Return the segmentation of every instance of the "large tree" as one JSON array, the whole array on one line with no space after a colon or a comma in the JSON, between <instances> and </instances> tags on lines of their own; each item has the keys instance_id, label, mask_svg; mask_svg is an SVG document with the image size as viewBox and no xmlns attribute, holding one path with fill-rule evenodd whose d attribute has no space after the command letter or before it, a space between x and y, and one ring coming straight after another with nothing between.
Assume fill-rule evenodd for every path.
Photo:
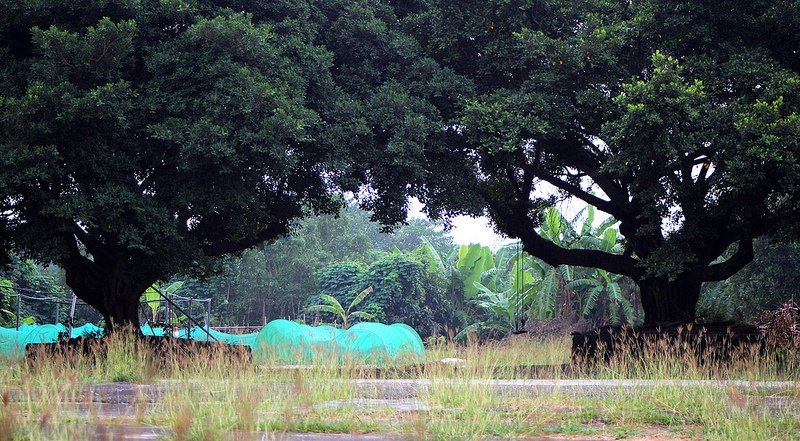
<instances>
[{"instance_id":1,"label":"large tree","mask_svg":"<svg viewBox=\"0 0 800 441\"><path fill-rule=\"evenodd\" d=\"M800 172L800 6L796 1L737 1L584 0L461 1L431 0L404 18L404 22L437 61L471 82L460 101L440 106L449 122L427 149L431 175L422 196L431 214L488 213L499 230L522 241L525 250L554 266L564 264L598 268L631 277L640 287L646 325L693 321L702 283L729 278L752 259L752 239L780 230L791 230L798 219ZM539 208L564 198L578 198L617 218L625 238L621 255L590 249L565 249L537 233ZM718 262L727 249L729 259Z\"/></svg>"},{"instance_id":2,"label":"large tree","mask_svg":"<svg viewBox=\"0 0 800 441\"><path fill-rule=\"evenodd\" d=\"M421 148L429 131L442 125L427 97L446 94L444 72L418 52L419 46L396 30L399 23L391 8L377 1L226 1L100 0L91 2L2 0L0 6L0 190L2 243L25 255L64 267L68 284L79 297L102 312L108 325L138 323L138 297L148 286L175 273L213 269L216 258L286 234L296 219L310 213L333 213L339 206L339 191L358 191L365 183L371 192L362 192L364 205L376 210L377 216L389 224L404 218L405 194L391 191L394 175L420 175Z\"/></svg>"}]
</instances>

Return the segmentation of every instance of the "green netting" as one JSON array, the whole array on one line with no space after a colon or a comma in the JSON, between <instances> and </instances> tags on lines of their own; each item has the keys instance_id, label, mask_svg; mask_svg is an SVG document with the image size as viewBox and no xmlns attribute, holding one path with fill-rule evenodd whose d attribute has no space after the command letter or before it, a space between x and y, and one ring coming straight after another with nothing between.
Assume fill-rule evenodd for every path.
<instances>
[{"instance_id":1,"label":"green netting","mask_svg":"<svg viewBox=\"0 0 800 441\"><path fill-rule=\"evenodd\" d=\"M417 332L405 324L358 323L346 331L325 325L313 327L286 320L274 320L266 325L260 332L247 334L232 334L211 330L207 334L204 329L197 327L178 329L178 338L188 338L201 341L218 341L233 345L251 346L255 361L276 361L280 363L303 364L325 362L340 362L376 365L420 363L424 361L424 346ZM54 343L69 331L61 324L30 325L22 324L19 329L0 327L0 357L17 358L24 356L25 346L32 343ZM93 324L86 324L72 329L71 338L103 336L103 329ZM162 328L145 325L140 328L144 335L153 336L172 335Z\"/></svg>"},{"instance_id":2,"label":"green netting","mask_svg":"<svg viewBox=\"0 0 800 441\"><path fill-rule=\"evenodd\" d=\"M20 346L18 339L18 331L13 328L4 328L0 327L0 355L7 358L14 358L22 356L24 349L24 345Z\"/></svg>"},{"instance_id":3,"label":"green netting","mask_svg":"<svg viewBox=\"0 0 800 441\"><path fill-rule=\"evenodd\" d=\"M57 341L60 335L67 335L67 328L60 324L30 325L23 324L18 328L4 328L0 327L0 356L11 358L19 358L24 356L24 349L26 345L33 343L51 343Z\"/></svg>"},{"instance_id":4,"label":"green netting","mask_svg":"<svg viewBox=\"0 0 800 441\"><path fill-rule=\"evenodd\" d=\"M233 345L241 345L252 346L254 345L257 333L237 334L230 334L218 331L212 329L207 332L203 328L197 327L192 327L191 331L188 334L192 340L205 341L217 341L227 343ZM185 338L187 334L184 329L183 332L178 338Z\"/></svg>"},{"instance_id":5,"label":"green netting","mask_svg":"<svg viewBox=\"0 0 800 441\"><path fill-rule=\"evenodd\" d=\"M26 325L22 323L19 328L8 328L0 327L0 357L17 358L24 356L24 349L26 345L33 343L54 343L61 337L66 337L67 329L63 324ZM194 327L189 331L183 328L179 330L178 338L189 338L202 341L218 341L234 345L242 345L253 346L257 333L243 334L228 334L210 329L210 337L202 328ZM73 338L88 337L102 337L104 329L88 322L87 324L73 328L69 337ZM140 328L143 335L161 337L171 334L160 327L152 327L146 324Z\"/></svg>"},{"instance_id":6,"label":"green netting","mask_svg":"<svg viewBox=\"0 0 800 441\"><path fill-rule=\"evenodd\" d=\"M413 329L403 324L386 325L378 323L360 323L347 330L343 330L324 325L315 327L284 320L274 320L266 325L257 335L253 355L256 361L275 361L283 363L302 364L334 361L375 365L400 364L416 364L424 361L424 348L421 338Z\"/></svg>"},{"instance_id":7,"label":"green netting","mask_svg":"<svg viewBox=\"0 0 800 441\"><path fill-rule=\"evenodd\" d=\"M73 328L71 334L71 338L90 337L100 337L104 334L104 329L95 325L91 323L88 323L81 326Z\"/></svg>"},{"instance_id":8,"label":"green netting","mask_svg":"<svg viewBox=\"0 0 800 441\"><path fill-rule=\"evenodd\" d=\"M166 333L162 327L157 327L153 328L148 324L146 324L140 327L143 335L147 336L151 336L164 337Z\"/></svg>"}]
</instances>

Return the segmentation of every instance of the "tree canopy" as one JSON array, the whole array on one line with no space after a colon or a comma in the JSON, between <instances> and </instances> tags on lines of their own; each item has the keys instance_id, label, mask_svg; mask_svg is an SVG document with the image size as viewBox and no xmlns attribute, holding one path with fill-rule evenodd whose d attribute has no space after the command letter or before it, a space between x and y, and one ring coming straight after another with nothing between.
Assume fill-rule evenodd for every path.
<instances>
[{"instance_id":1,"label":"tree canopy","mask_svg":"<svg viewBox=\"0 0 800 441\"><path fill-rule=\"evenodd\" d=\"M525 249L552 265L579 265L628 276L640 286L646 324L693 320L702 282L726 279L752 259L752 240L765 234L797 232L800 140L800 5L790 1L589 1L539 0L506 1L250 0L39 2L0 1L0 245L29 257L63 266L69 286L111 322L135 322L137 296L155 281L182 271L208 271L220 257L284 235L306 214L336 212L342 192L353 191L375 218L389 225L404 219L408 195L421 197L430 215L489 214L500 231L521 240ZM568 196L581 199L620 220L621 252L564 247L537 233L540 209Z\"/></svg>"},{"instance_id":2,"label":"tree canopy","mask_svg":"<svg viewBox=\"0 0 800 441\"><path fill-rule=\"evenodd\" d=\"M401 33L392 9L380 2L320 1L264 2L200 0L195 2L103 0L89 3L0 1L0 166L3 245L44 262L54 262L65 268L67 282L77 295L103 313L108 324L135 322L138 296L155 281L183 271L211 269L216 259L290 232L295 220L309 213L333 213L340 207L340 193L369 186L362 202L387 224L404 219L406 196L390 188L396 174L420 175L424 140L431 128L443 125L427 96L446 94L447 73L419 52L419 45Z\"/></svg>"},{"instance_id":3,"label":"tree canopy","mask_svg":"<svg viewBox=\"0 0 800 441\"><path fill-rule=\"evenodd\" d=\"M463 99L442 109L448 124L427 148L430 175L423 199L432 214L488 213L500 231L522 240L525 250L553 265L565 264L594 267L633 278L641 289L646 324L693 320L702 282L727 279L752 259L752 238L797 227L800 168L800 13L797 2L753 1L714 2L696 1L476 1L456 2L432 0L404 20L405 27L419 39L429 55L467 80ZM580 199L619 219L624 249L619 254L593 249L567 249L536 233L539 208L568 197ZM721 263L716 260L731 248L737 250Z\"/></svg>"}]
</instances>

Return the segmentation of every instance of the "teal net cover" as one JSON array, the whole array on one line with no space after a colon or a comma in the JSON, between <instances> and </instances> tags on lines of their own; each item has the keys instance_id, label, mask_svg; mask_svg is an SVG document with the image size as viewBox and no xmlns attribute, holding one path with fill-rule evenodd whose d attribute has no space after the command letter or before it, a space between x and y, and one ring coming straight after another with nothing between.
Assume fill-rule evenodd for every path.
<instances>
[{"instance_id":1,"label":"teal net cover","mask_svg":"<svg viewBox=\"0 0 800 441\"><path fill-rule=\"evenodd\" d=\"M97 338L102 337L104 333L104 329L91 323L88 323L81 326L73 328L70 336L71 338L92 337Z\"/></svg>"},{"instance_id":2,"label":"teal net cover","mask_svg":"<svg viewBox=\"0 0 800 441\"><path fill-rule=\"evenodd\" d=\"M390 325L362 322L344 330L325 325L314 327L286 320L276 320L269 322L259 333L231 334L197 327L177 329L177 337L201 341L216 341L234 345L250 346L256 362L273 362L287 364L339 363L375 365L381 366L424 363L424 346L417 332L407 325L399 323ZM0 357L11 358L23 358L26 345L34 343L53 343L67 336L68 329L61 324L28 325L23 323L19 328L0 328ZM102 337L104 329L90 323L72 329L70 338L86 337L93 338ZM143 335L160 337L173 335L173 331L144 324L141 329Z\"/></svg>"},{"instance_id":3,"label":"teal net cover","mask_svg":"<svg viewBox=\"0 0 800 441\"><path fill-rule=\"evenodd\" d=\"M387 325L378 323L360 323L344 330L325 325L315 327L285 320L274 320L266 325L257 335L253 351L253 357L256 362L271 362L291 364L303 364L336 362L384 366L391 365L417 364L424 361L424 346L420 337L413 329L404 324Z\"/></svg>"},{"instance_id":4,"label":"teal net cover","mask_svg":"<svg viewBox=\"0 0 800 441\"><path fill-rule=\"evenodd\" d=\"M18 328L6 328L0 327L0 356L7 358L20 358L24 356L25 346L32 343L51 343L57 341L60 336L66 336L68 330L63 325L59 324L31 325L23 324Z\"/></svg>"},{"instance_id":5,"label":"teal net cover","mask_svg":"<svg viewBox=\"0 0 800 441\"><path fill-rule=\"evenodd\" d=\"M178 337L183 338L189 337L193 340L202 341L216 341L226 343L232 345L254 346L257 334L258 333L234 334L230 334L211 329L206 332L205 328L198 327L194 326L188 334L184 328Z\"/></svg>"}]
</instances>

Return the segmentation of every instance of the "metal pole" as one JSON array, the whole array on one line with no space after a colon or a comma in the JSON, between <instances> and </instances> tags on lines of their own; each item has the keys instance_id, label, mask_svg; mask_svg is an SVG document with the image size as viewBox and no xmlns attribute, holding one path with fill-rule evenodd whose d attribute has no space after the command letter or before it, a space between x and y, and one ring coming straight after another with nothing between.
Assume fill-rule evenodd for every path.
<instances>
[{"instance_id":1,"label":"metal pole","mask_svg":"<svg viewBox=\"0 0 800 441\"><path fill-rule=\"evenodd\" d=\"M190 299L189 297L188 304L189 315L193 315L193 302L191 297ZM191 340L191 322L187 320L187 339Z\"/></svg>"},{"instance_id":2,"label":"metal pole","mask_svg":"<svg viewBox=\"0 0 800 441\"><path fill-rule=\"evenodd\" d=\"M19 331L20 325L21 303L21 294L17 293L16 322L16 327L17 331Z\"/></svg>"},{"instance_id":3,"label":"metal pole","mask_svg":"<svg viewBox=\"0 0 800 441\"><path fill-rule=\"evenodd\" d=\"M209 341L208 339L210 335L210 324L211 304L212 300L208 298L205 313L205 321L206 335L206 339L207 343Z\"/></svg>"},{"instance_id":4,"label":"metal pole","mask_svg":"<svg viewBox=\"0 0 800 441\"><path fill-rule=\"evenodd\" d=\"M77 298L75 294L73 294L70 306L69 316L68 323L69 338L73 337L72 336L72 332L74 328L74 317L76 305Z\"/></svg>"},{"instance_id":5,"label":"metal pole","mask_svg":"<svg viewBox=\"0 0 800 441\"><path fill-rule=\"evenodd\" d=\"M70 309L70 322L71 324L74 320L75 311L76 307L77 297L75 294L73 294Z\"/></svg>"}]
</instances>

